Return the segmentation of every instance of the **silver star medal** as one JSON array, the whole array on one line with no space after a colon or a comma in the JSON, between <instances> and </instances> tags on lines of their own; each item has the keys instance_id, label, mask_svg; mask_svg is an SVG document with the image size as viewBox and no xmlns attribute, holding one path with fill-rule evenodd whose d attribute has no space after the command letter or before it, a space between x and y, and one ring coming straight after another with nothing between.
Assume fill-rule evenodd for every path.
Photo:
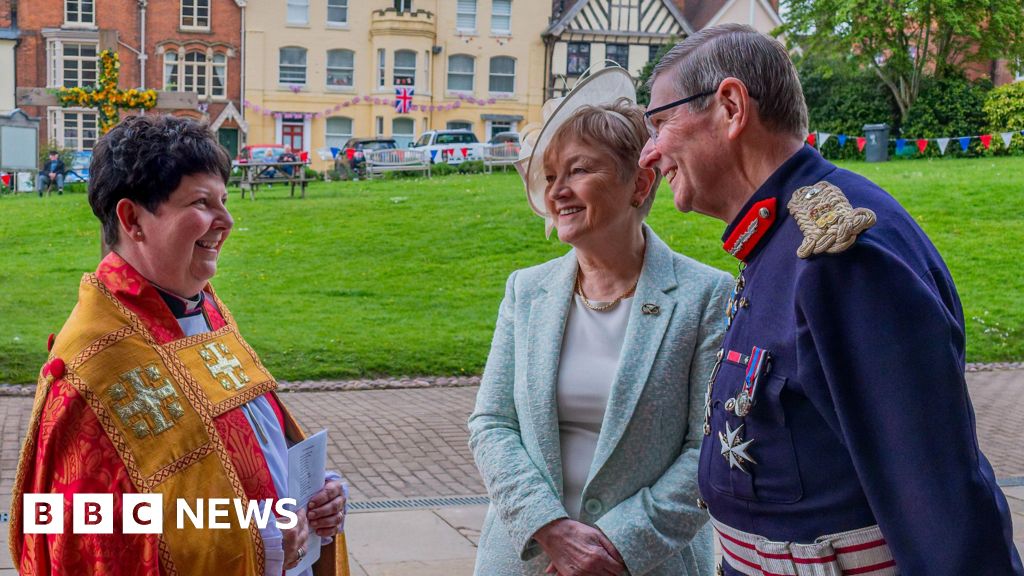
<instances>
[{"instance_id":1,"label":"silver star medal","mask_svg":"<svg viewBox=\"0 0 1024 576\"><path fill-rule=\"evenodd\" d=\"M727 421L726 426L726 433L719 432L719 436L721 444L721 454L728 461L730 468L736 468L749 475L749 471L743 466L748 463L757 464L756 460L751 457L747 451L750 445L754 440L743 441L741 434L744 425L740 425L736 430L732 430L730 425Z\"/></svg>"}]
</instances>

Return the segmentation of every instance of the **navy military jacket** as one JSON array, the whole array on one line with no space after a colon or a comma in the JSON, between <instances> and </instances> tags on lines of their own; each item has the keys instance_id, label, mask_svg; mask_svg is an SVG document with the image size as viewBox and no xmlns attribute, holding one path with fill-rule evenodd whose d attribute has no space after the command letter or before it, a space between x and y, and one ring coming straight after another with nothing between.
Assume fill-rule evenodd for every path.
<instances>
[{"instance_id":1,"label":"navy military jacket","mask_svg":"<svg viewBox=\"0 0 1024 576\"><path fill-rule=\"evenodd\" d=\"M755 193L723 235L727 240L752 209L770 217L771 225L747 250L735 317L724 339L722 361L710 394L710 430L702 445L699 478L700 490L712 516L731 527L775 541L809 543L821 536L878 524L903 576L1003 576L1024 574L1012 538L1010 514L989 462L978 448L973 410L964 380L965 334L963 310L949 271L927 236L894 198L867 179L826 162L813 148L806 146L785 162ZM804 236L786 206L795 190L826 180L841 189L853 206L874 210L878 221L844 252L799 258L796 252ZM768 351L771 362L758 380L753 406L744 418L725 410L726 403L740 393L754 346ZM720 436L728 426L733 432L742 425L742 441L752 440L745 451L756 462L733 468L723 454ZM726 575L737 573L726 564ZM774 205L771 213L758 208Z\"/></svg>"}]
</instances>

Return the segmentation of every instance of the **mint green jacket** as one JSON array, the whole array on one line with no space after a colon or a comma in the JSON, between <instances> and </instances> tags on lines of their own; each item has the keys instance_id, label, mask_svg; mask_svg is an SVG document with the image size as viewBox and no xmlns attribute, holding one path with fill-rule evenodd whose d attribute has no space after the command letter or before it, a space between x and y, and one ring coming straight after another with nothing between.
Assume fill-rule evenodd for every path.
<instances>
[{"instance_id":1,"label":"mint green jacket","mask_svg":"<svg viewBox=\"0 0 1024 576\"><path fill-rule=\"evenodd\" d=\"M703 397L725 327L724 312L731 285L729 275L674 252L645 225L647 247L642 272L632 302L624 343L583 499L580 521L600 528L620 552L631 575L688 576L713 573L713 549L707 512L698 508L697 470L703 431ZM574 250L564 256L538 266L514 272L508 280L475 409L469 420L470 445L491 500L481 533L475 571L478 576L541 575L549 562L532 535L551 521L568 516L563 504L561 455L555 390L562 340L578 267Z\"/></svg>"}]
</instances>

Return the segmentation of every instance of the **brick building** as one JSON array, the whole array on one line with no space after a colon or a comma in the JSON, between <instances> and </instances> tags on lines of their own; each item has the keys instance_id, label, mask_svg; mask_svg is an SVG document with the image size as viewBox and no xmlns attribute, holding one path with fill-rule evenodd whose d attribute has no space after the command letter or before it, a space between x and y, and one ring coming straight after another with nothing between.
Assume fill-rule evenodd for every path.
<instances>
[{"instance_id":1,"label":"brick building","mask_svg":"<svg viewBox=\"0 0 1024 576\"><path fill-rule=\"evenodd\" d=\"M0 0L0 4L11 2L18 35L16 54L16 83L18 88L88 86L98 79L98 53L105 49L117 50L121 63L119 88L137 87L176 92L195 92L200 105L194 110L171 110L158 107L149 113L170 113L208 119L229 151L237 150L246 129L240 113L242 88L241 72L243 0L164 0L157 2L142 0L32 0L30 10L26 0ZM31 116L41 119L40 143L54 142L63 147L81 150L91 149L98 135L95 110L38 105L21 107Z\"/></svg>"}]
</instances>

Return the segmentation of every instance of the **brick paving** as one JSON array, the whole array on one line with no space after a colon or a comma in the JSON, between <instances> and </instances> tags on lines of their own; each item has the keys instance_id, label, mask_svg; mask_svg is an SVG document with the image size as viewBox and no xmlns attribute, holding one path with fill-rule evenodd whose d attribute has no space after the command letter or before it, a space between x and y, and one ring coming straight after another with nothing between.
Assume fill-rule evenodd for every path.
<instances>
[{"instance_id":1,"label":"brick paving","mask_svg":"<svg viewBox=\"0 0 1024 576\"><path fill-rule=\"evenodd\" d=\"M474 386L400 389L284 393L281 398L308 431L329 428L328 460L331 467L344 473L351 483L353 501L450 496L481 495L485 493L469 452L466 422L478 389ZM1020 446L1024 445L1024 412L1013 401L1024 389L1024 369L968 372L968 384L975 411L980 445L995 468L997 477L1012 484L1024 483L1024 460L1020 456ZM32 401L29 397L0 397L0 513L8 509L20 442L26 428ZM1024 542L1024 486L1005 488L1010 501L1018 545ZM0 523L0 576L11 566L6 550L6 526Z\"/></svg>"}]
</instances>

